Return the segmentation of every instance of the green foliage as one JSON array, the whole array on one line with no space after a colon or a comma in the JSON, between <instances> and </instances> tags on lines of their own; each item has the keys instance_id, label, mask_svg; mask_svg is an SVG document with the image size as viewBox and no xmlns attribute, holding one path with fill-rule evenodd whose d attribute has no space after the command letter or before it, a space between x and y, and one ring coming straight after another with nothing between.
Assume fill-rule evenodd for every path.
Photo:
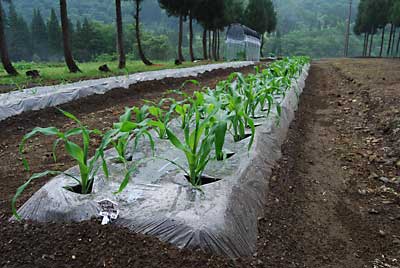
<instances>
[{"instance_id":1,"label":"green foliage","mask_svg":"<svg viewBox=\"0 0 400 268\"><path fill-rule=\"evenodd\" d=\"M62 49L62 41L61 28L57 17L56 12L53 8L50 13L50 17L47 23L48 40L49 54L50 55L60 56Z\"/></svg>"},{"instance_id":2,"label":"green foliage","mask_svg":"<svg viewBox=\"0 0 400 268\"><path fill-rule=\"evenodd\" d=\"M18 220L19 218L15 208L15 203L17 199L28 185L34 180L50 175L63 174L71 178L79 184L80 188L81 194L89 194L94 182L94 179L100 167L95 163L100 159L102 159L103 167L105 174L107 174L107 165L103 157L103 152L105 148L104 144L97 149L93 158L89 160L89 151L91 144L91 140L90 136L94 134L101 135L101 132L97 130L90 130L85 126L73 115L65 111L60 110L66 117L74 121L79 126L63 132L54 127L42 128L36 128L24 136L19 148L19 152L22 156L23 163L26 170L30 171L29 165L26 159L23 155L25 150L25 146L28 140L39 134L57 137L53 144L53 155L54 161L57 161L56 150L60 143L64 143L64 148L70 157L74 159L79 167L80 175L79 177L64 172L52 171L46 171L42 173L37 173L32 175L25 184L18 188L17 192L13 199L12 205L13 213ZM79 145L71 139L78 136L81 137L82 146Z\"/></svg>"},{"instance_id":3,"label":"green foliage","mask_svg":"<svg viewBox=\"0 0 400 268\"><path fill-rule=\"evenodd\" d=\"M169 99L162 99L157 105L153 102L147 101L148 104L153 104L153 106L149 106L148 109L149 114L154 118L153 120L149 121L149 125L153 127L157 133L160 139L166 139L167 137L167 128L172 118L171 116L174 110L174 105L169 109L168 110L164 110L164 106L166 102L172 102L175 100Z\"/></svg>"},{"instance_id":4,"label":"green foliage","mask_svg":"<svg viewBox=\"0 0 400 268\"><path fill-rule=\"evenodd\" d=\"M32 49L37 56L41 59L45 59L47 57L48 53L48 34L46 25L39 9L34 9L33 14L33 16L31 24L31 29L30 29L32 37Z\"/></svg>"},{"instance_id":5,"label":"green foliage","mask_svg":"<svg viewBox=\"0 0 400 268\"><path fill-rule=\"evenodd\" d=\"M9 53L11 58L17 60L28 59L32 59L32 44L26 41L31 40L30 32L27 24L23 17L18 14L17 13L14 5L12 1L9 7L6 29L8 47L13 49L9 49Z\"/></svg>"},{"instance_id":6,"label":"green foliage","mask_svg":"<svg viewBox=\"0 0 400 268\"><path fill-rule=\"evenodd\" d=\"M224 160L223 149L227 131L231 133L235 141L238 142L246 138L246 130L250 129L251 133L248 143L248 150L252 146L256 130L253 120L256 116L256 112L263 111L268 115L274 103L279 117L281 112L280 103L273 98L285 95L291 84L291 79L296 78L301 72L302 68L310 59L299 57L291 59L286 59L274 63L267 69L245 77L239 73L234 73L225 81L219 82L215 90L207 90L203 93L195 92L193 96L173 105L170 111L174 110L180 119L183 135L178 130L174 131L166 124L159 123L163 127L171 144L184 153L186 157L187 168L172 160L168 160L186 173L192 185L197 189L200 185L200 179L209 161L213 159ZM215 157L210 153L215 149Z\"/></svg>"},{"instance_id":7,"label":"green foliage","mask_svg":"<svg viewBox=\"0 0 400 268\"><path fill-rule=\"evenodd\" d=\"M276 27L276 13L274 9L274 6L271 0L250 0L248 5L245 11L244 20L244 24L249 27L261 34L268 32L270 33L274 31Z\"/></svg>"}]
</instances>

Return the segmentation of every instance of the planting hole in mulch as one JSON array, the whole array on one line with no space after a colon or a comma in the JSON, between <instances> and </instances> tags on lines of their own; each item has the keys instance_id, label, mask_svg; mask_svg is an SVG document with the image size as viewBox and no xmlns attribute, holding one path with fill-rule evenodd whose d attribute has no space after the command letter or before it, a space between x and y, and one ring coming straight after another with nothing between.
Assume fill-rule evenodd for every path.
<instances>
[{"instance_id":1,"label":"planting hole in mulch","mask_svg":"<svg viewBox=\"0 0 400 268\"><path fill-rule=\"evenodd\" d=\"M236 154L233 152L227 152L225 156L225 159L228 159L234 156Z\"/></svg>"},{"instance_id":2,"label":"planting hole in mulch","mask_svg":"<svg viewBox=\"0 0 400 268\"><path fill-rule=\"evenodd\" d=\"M78 194L82 194L82 186L80 185L77 185L73 186L65 186L64 189L71 192ZM91 180L89 183L89 188L88 193L85 194L89 194L92 193L93 187L93 182L95 181Z\"/></svg>"},{"instance_id":3,"label":"planting hole in mulch","mask_svg":"<svg viewBox=\"0 0 400 268\"><path fill-rule=\"evenodd\" d=\"M253 119L260 119L265 118L265 115L256 115L251 117Z\"/></svg>"},{"instance_id":4,"label":"planting hole in mulch","mask_svg":"<svg viewBox=\"0 0 400 268\"><path fill-rule=\"evenodd\" d=\"M262 125L262 123L254 123L254 127L258 127ZM248 126L245 127L248 129L252 128L248 125Z\"/></svg>"},{"instance_id":5,"label":"planting hole in mulch","mask_svg":"<svg viewBox=\"0 0 400 268\"><path fill-rule=\"evenodd\" d=\"M204 175L202 177L201 175L199 186L201 186L217 182L221 180L221 179L216 178ZM190 182L190 179L188 175L184 175L186 179Z\"/></svg>"},{"instance_id":6,"label":"planting hole in mulch","mask_svg":"<svg viewBox=\"0 0 400 268\"><path fill-rule=\"evenodd\" d=\"M221 161L229 159L233 157L236 153L232 152L226 152L223 157L222 159L218 159L217 157L217 161Z\"/></svg>"},{"instance_id":7,"label":"planting hole in mulch","mask_svg":"<svg viewBox=\"0 0 400 268\"><path fill-rule=\"evenodd\" d=\"M239 142L248 138L252 136L251 133L246 133L245 136L237 140L235 140L235 142Z\"/></svg>"}]
</instances>

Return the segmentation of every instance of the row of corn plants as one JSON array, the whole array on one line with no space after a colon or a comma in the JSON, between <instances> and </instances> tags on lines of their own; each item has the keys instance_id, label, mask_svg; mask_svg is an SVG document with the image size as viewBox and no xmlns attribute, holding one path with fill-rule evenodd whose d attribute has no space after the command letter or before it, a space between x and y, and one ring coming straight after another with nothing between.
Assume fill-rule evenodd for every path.
<instances>
[{"instance_id":1,"label":"row of corn plants","mask_svg":"<svg viewBox=\"0 0 400 268\"><path fill-rule=\"evenodd\" d=\"M191 185L196 189L200 189L202 176L209 162L213 160L224 161L227 157L224 147L227 135L232 135L234 141L238 142L248 138L248 150L252 146L256 130L254 119L268 116L274 106L279 116L281 111L279 100L283 98L291 85L291 81L301 74L303 66L311 60L305 57L293 57L274 62L263 70L256 68L256 73L245 76L239 73L232 73L227 80L219 82L215 89L204 88L190 96L179 90L173 91L184 97L179 101L170 98L162 99L158 104L148 101L141 107L126 108L125 112L111 130L104 133L96 129L90 129L84 125L73 115L65 111L60 110L66 117L74 121L78 127L63 132L54 127L42 128L36 128L24 137L19 148L26 171L30 170L28 162L24 157L26 141L39 134L56 137L53 147L54 161L57 161L56 154L57 147L63 144L65 150L76 162L79 167L79 175L75 175L64 172L48 170L40 173L33 174L23 185L19 187L12 201L12 210L15 217L20 219L16 209L16 200L30 183L34 180L51 175L66 175L78 184L74 187L66 187L66 190L72 190L80 194L90 194L96 176L101 169L108 179L109 173L108 164L110 160L105 158L105 150L113 147L117 154L117 158L112 160L123 165L126 171L124 179L116 193L120 193L128 184L139 163L132 161L132 157L129 153L128 147L131 143L135 151L140 139L148 140L155 158L156 138L168 140L172 146L184 153L186 160L186 164L182 165L170 159L165 159L183 171ZM89 158L91 135L101 136L102 140L93 157ZM173 119L179 120L179 129L170 127ZM187 82L199 85L198 81L192 80ZM81 141L79 144L73 141L79 137Z\"/></svg>"}]
</instances>

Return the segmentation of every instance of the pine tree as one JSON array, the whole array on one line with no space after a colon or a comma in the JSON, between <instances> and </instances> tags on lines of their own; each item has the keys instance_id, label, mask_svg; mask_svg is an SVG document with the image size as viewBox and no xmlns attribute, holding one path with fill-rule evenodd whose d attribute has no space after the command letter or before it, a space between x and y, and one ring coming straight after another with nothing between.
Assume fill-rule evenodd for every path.
<instances>
[{"instance_id":1,"label":"pine tree","mask_svg":"<svg viewBox=\"0 0 400 268\"><path fill-rule=\"evenodd\" d=\"M31 50L31 37L29 29L27 24L23 18L18 15L13 4L12 5L12 1L9 8L9 12L8 25L10 34L8 42L10 47L14 48L10 52L10 56L13 60L17 61L24 60L31 60L32 51Z\"/></svg>"},{"instance_id":2,"label":"pine tree","mask_svg":"<svg viewBox=\"0 0 400 268\"><path fill-rule=\"evenodd\" d=\"M61 30L58 19L56 13L54 9L52 9L51 12L50 17L47 24L48 40L48 44L49 52L52 56L53 55L59 56L62 52L62 51Z\"/></svg>"},{"instance_id":3,"label":"pine tree","mask_svg":"<svg viewBox=\"0 0 400 268\"><path fill-rule=\"evenodd\" d=\"M34 9L32 21L31 25L32 41L32 47L33 53L34 53L42 60L46 59L48 54L48 35L46 25L41 14L40 10L36 9Z\"/></svg>"}]
</instances>

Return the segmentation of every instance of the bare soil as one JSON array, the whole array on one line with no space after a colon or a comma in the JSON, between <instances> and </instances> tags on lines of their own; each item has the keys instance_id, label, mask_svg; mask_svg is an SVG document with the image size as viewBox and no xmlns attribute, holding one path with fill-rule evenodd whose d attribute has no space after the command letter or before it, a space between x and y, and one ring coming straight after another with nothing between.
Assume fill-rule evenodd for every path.
<instances>
[{"instance_id":1,"label":"bare soil","mask_svg":"<svg viewBox=\"0 0 400 268\"><path fill-rule=\"evenodd\" d=\"M283 147L283 156L277 165L271 180L265 215L259 222L258 252L251 257L234 261L196 251L178 250L155 239L112 226L103 227L96 221L68 224L40 224L28 222L10 224L5 222L10 215L9 201L16 189L26 177L18 160L17 147L22 135L34 127L53 125L66 129L71 124L53 109L25 114L0 123L0 267L283 267L308 267L312 268L337 267L355 268L362 267L400 267L400 65L400 61L377 59L336 59L313 62L296 119L291 126L288 138ZM117 119L125 106L138 105L144 97L158 99L164 90L179 87L182 81L167 80L160 82L142 84L131 90L114 91L107 95L93 97L62 107L77 114L91 127L106 128ZM67 169L72 163L65 155L61 156L59 164L55 165L51 160L51 140L39 139L32 142L27 154L35 171L50 168ZM228 73L208 74L201 78L203 84L212 86L218 80L227 77ZM46 180L36 182L25 194L21 201L30 197Z\"/></svg>"}]
</instances>

